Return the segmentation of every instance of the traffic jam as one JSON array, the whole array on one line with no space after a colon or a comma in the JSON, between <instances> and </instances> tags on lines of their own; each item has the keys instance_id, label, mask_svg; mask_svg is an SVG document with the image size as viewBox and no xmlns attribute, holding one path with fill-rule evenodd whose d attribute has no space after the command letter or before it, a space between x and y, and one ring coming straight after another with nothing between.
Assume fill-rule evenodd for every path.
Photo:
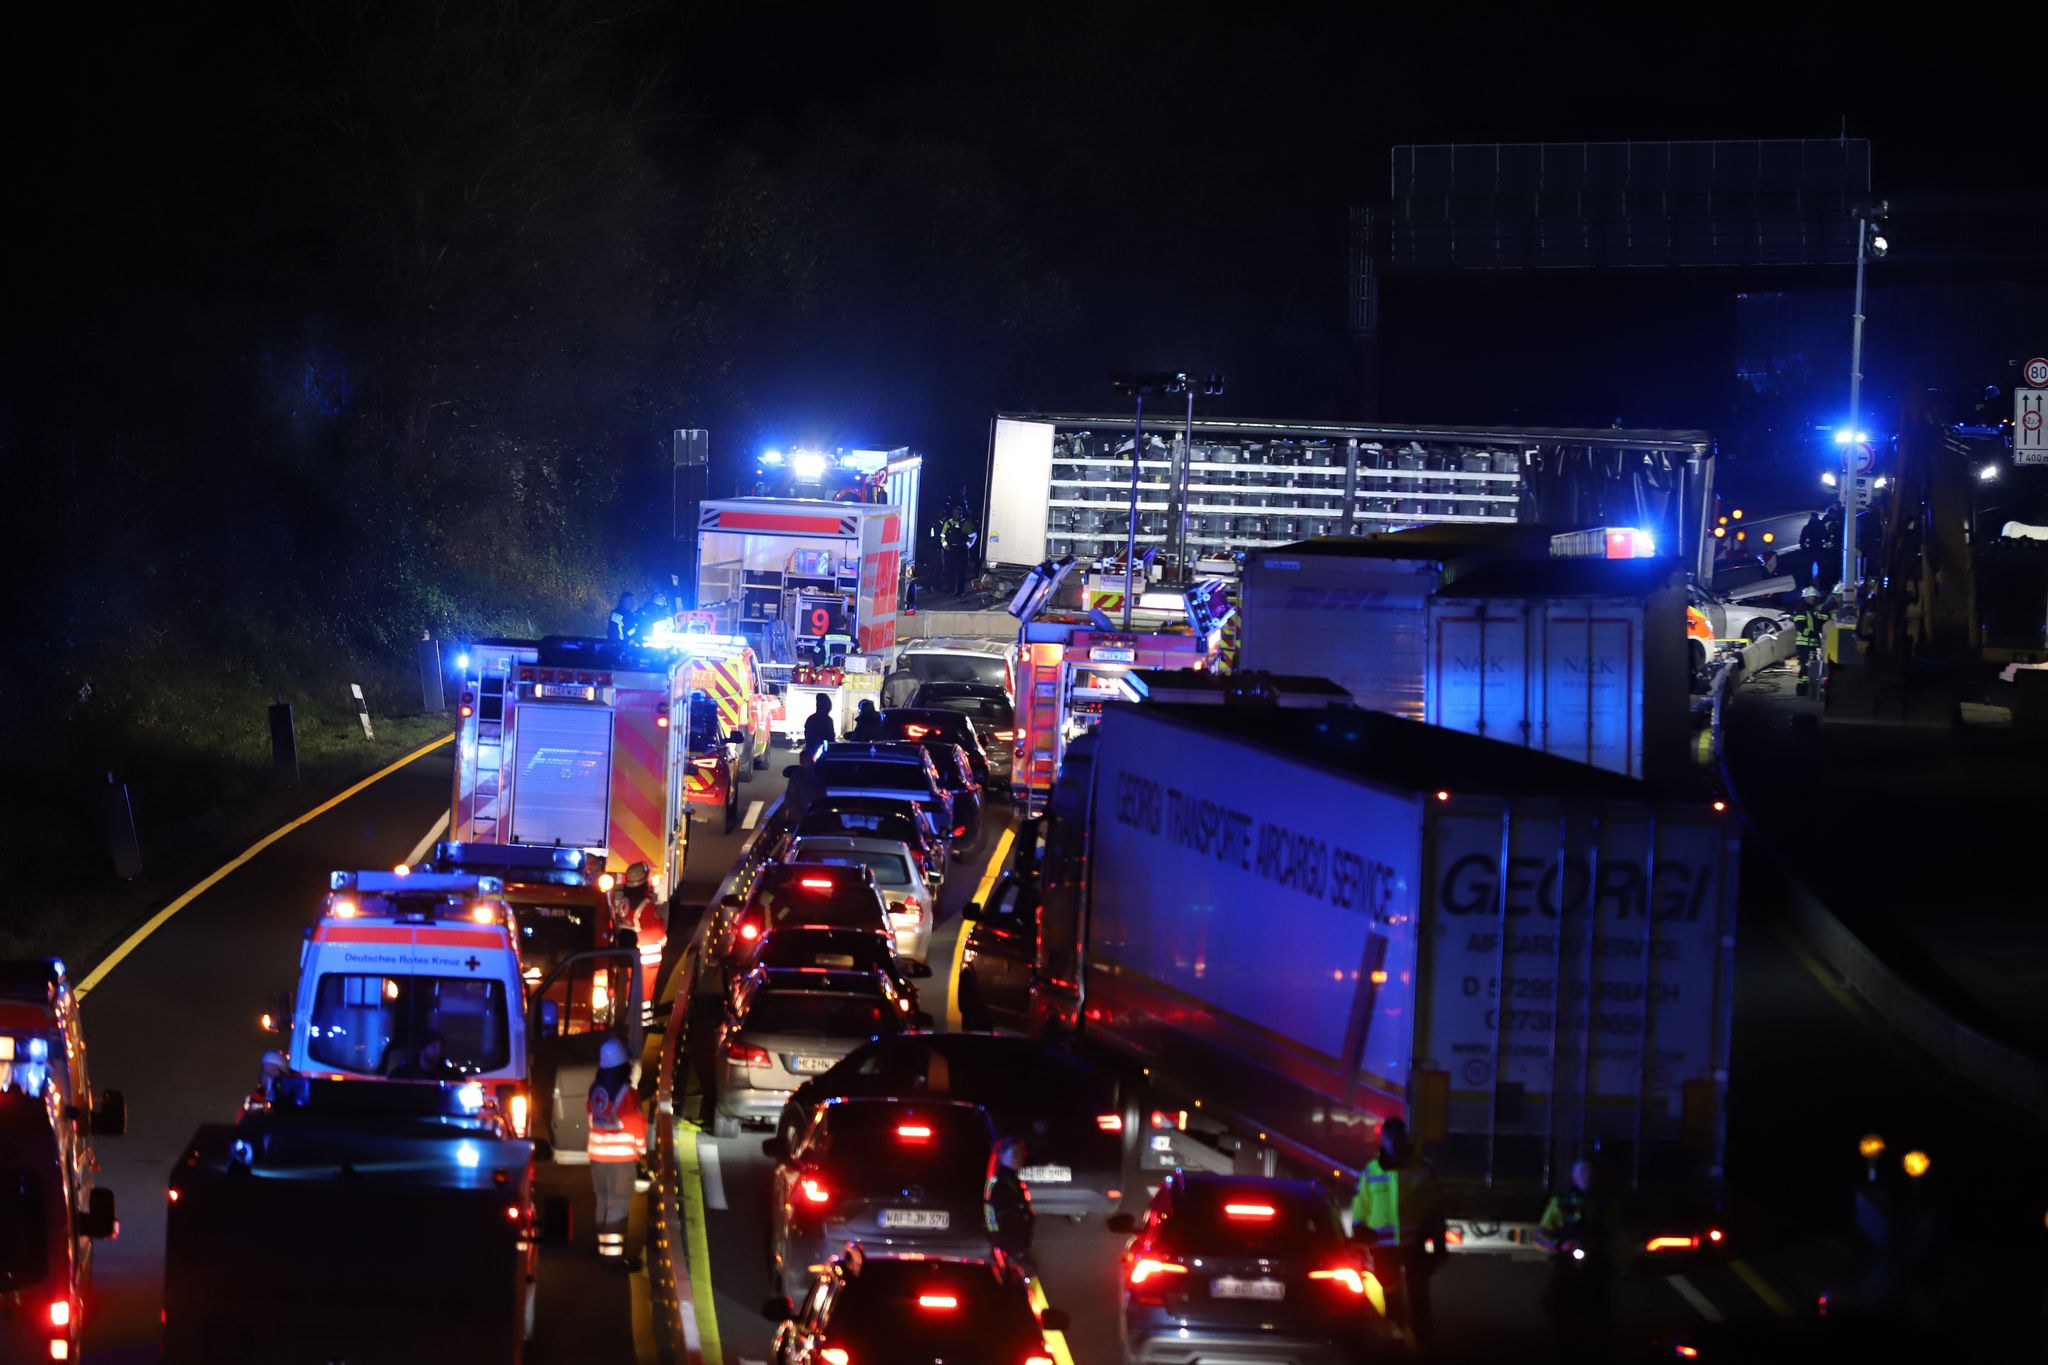
<instances>
[{"instance_id":1,"label":"traffic jam","mask_svg":"<svg viewBox=\"0 0 2048 1365\"><path fill-rule=\"evenodd\" d=\"M444 833L408 862L333 870L309 887L294 986L266 1003L258 1084L189 1136L163 1190L162 1351L168 1361L543 1359L545 1282L580 1262L629 1278L656 1357L780 1362L1367 1361L1433 1355L1440 1331L1432 1279L1493 1283L1586 1359L1606 1354L1623 1300L1657 1352L1698 1352L1642 1304L1644 1284L1719 1250L1739 849L1722 794L1674 765L1693 684L1685 574L1636 534L1561 535L1538 554L1409 534L1245 554L1235 576L1135 581L1122 565L1062 556L1034 566L977 635L918 635L898 589L916 545L914 506L763 496L706 505L696 602L603 638L479 639L462 652ZM55 962L13 964L0 976L11 1358L78 1359L95 1241L117 1230L92 1140L122 1133L123 1099L92 1092L67 973ZM1332 637L1299 621L1396 573L1432 586ZM1483 715L1517 705L1559 722L1543 744L1491 738ZM1497 690L1502 662L1541 668L1538 695ZM1401 656L1371 632L1436 641Z\"/></svg>"}]
</instances>

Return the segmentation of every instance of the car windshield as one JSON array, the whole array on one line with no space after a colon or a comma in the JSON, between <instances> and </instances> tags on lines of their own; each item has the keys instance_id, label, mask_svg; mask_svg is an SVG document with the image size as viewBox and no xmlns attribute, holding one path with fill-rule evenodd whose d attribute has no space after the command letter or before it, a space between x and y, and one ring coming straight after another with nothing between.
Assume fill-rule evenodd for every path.
<instances>
[{"instance_id":1,"label":"car windshield","mask_svg":"<svg viewBox=\"0 0 2048 1365\"><path fill-rule=\"evenodd\" d=\"M0 1168L0 1290L20 1290L41 1282L47 1273L48 1233L45 1193L40 1174L31 1171Z\"/></svg>"},{"instance_id":2,"label":"car windshield","mask_svg":"<svg viewBox=\"0 0 2048 1365\"><path fill-rule=\"evenodd\" d=\"M975 683L1001 687L1005 681L1005 662L1000 656L977 654L907 653L902 657L902 663L920 683L941 682Z\"/></svg>"},{"instance_id":3,"label":"car windshield","mask_svg":"<svg viewBox=\"0 0 2048 1365\"><path fill-rule=\"evenodd\" d=\"M911 880L907 861L903 856L879 851L815 848L799 844L792 861L801 864L817 864L867 867L874 873L878 885L893 888L908 886Z\"/></svg>"},{"instance_id":4,"label":"car windshield","mask_svg":"<svg viewBox=\"0 0 2048 1365\"><path fill-rule=\"evenodd\" d=\"M920 697L921 704L930 709L941 709L967 715L972 721L998 728L1007 728L1013 721L1013 710L1010 704L1002 699L969 694L942 694Z\"/></svg>"},{"instance_id":5,"label":"car windshield","mask_svg":"<svg viewBox=\"0 0 2048 1365\"><path fill-rule=\"evenodd\" d=\"M756 992L747 1004L740 1027L748 1032L774 1034L805 1034L839 1037L860 1037L901 1030L900 1011L879 995L854 995L841 992L766 990Z\"/></svg>"},{"instance_id":6,"label":"car windshield","mask_svg":"<svg viewBox=\"0 0 2048 1365\"><path fill-rule=\"evenodd\" d=\"M1287 1254L1336 1237L1336 1228L1326 1202L1284 1189L1202 1182L1190 1185L1175 1196L1161 1245L1186 1252L1222 1250Z\"/></svg>"},{"instance_id":7,"label":"car windshield","mask_svg":"<svg viewBox=\"0 0 2048 1365\"><path fill-rule=\"evenodd\" d=\"M338 1071L403 1079L442 1079L504 1068L510 1057L508 1010L502 981L403 975L324 973L320 976L307 1029L309 1055L315 1063Z\"/></svg>"}]
</instances>

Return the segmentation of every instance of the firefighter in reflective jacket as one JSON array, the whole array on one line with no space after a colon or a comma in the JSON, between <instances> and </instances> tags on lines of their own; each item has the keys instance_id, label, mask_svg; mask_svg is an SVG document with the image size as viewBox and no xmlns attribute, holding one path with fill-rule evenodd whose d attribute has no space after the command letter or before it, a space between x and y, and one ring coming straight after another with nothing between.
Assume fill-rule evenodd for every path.
<instances>
[{"instance_id":1,"label":"firefighter in reflective jacket","mask_svg":"<svg viewBox=\"0 0 2048 1365\"><path fill-rule=\"evenodd\" d=\"M599 1065L586 1100L589 1120L588 1152L594 1191L597 1250L600 1258L622 1260L628 1269L635 1268L638 1257L628 1254L627 1233L638 1163L645 1157L647 1126L633 1083L631 1061L622 1042L610 1037L602 1045Z\"/></svg>"},{"instance_id":2,"label":"firefighter in reflective jacket","mask_svg":"<svg viewBox=\"0 0 2048 1365\"><path fill-rule=\"evenodd\" d=\"M636 862L627 869L623 886L611 892L612 933L615 937L628 930L634 934L641 968L643 1017L651 1019L655 1003L657 978L665 949L668 933L666 915L652 893L650 882L651 868L645 862Z\"/></svg>"},{"instance_id":3,"label":"firefighter in reflective jacket","mask_svg":"<svg viewBox=\"0 0 2048 1365\"><path fill-rule=\"evenodd\" d=\"M1422 1355L1431 1353L1434 1336L1428 1282L1437 1262L1447 1251L1441 1199L1434 1173L1415 1150L1404 1120L1392 1116L1381 1123L1380 1154L1363 1170L1352 1206L1354 1235L1374 1247L1374 1261L1389 1289L1389 1321L1407 1330ZM1398 1275L1383 1273L1398 1267Z\"/></svg>"},{"instance_id":4,"label":"firefighter in reflective jacket","mask_svg":"<svg viewBox=\"0 0 2048 1365\"><path fill-rule=\"evenodd\" d=\"M1800 604L1791 617L1796 631L1795 644L1798 661L1798 676L1797 693L1802 697L1819 691L1816 685L1819 673L1817 661L1821 656L1829 612L1817 587L1809 586L1802 591Z\"/></svg>"}]
</instances>

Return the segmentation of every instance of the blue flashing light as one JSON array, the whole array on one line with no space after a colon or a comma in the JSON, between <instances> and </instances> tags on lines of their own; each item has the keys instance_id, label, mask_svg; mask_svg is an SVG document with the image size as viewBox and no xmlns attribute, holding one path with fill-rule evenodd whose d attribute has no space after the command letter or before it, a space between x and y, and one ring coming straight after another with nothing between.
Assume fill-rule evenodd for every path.
<instances>
[{"instance_id":1,"label":"blue flashing light","mask_svg":"<svg viewBox=\"0 0 2048 1365\"><path fill-rule=\"evenodd\" d=\"M1833 432L1834 443L1838 445L1848 445L1852 443L1867 444L1871 438L1867 432L1848 428L1836 428Z\"/></svg>"},{"instance_id":2,"label":"blue flashing light","mask_svg":"<svg viewBox=\"0 0 2048 1365\"><path fill-rule=\"evenodd\" d=\"M470 655L466 652L462 652L457 654L454 662L457 670L466 672L471 664Z\"/></svg>"},{"instance_id":3,"label":"blue flashing light","mask_svg":"<svg viewBox=\"0 0 2048 1365\"><path fill-rule=\"evenodd\" d=\"M481 1161L481 1152L476 1143L464 1141L457 1144L455 1150L455 1157L458 1165L467 1170L477 1169Z\"/></svg>"},{"instance_id":4,"label":"blue flashing light","mask_svg":"<svg viewBox=\"0 0 2048 1365\"><path fill-rule=\"evenodd\" d=\"M26 1048L27 1059L33 1063L45 1063L48 1059L48 1044L46 1040L39 1037L27 1039Z\"/></svg>"},{"instance_id":5,"label":"blue flashing light","mask_svg":"<svg viewBox=\"0 0 2048 1365\"><path fill-rule=\"evenodd\" d=\"M455 1094L457 1102L466 1114L477 1114L482 1111L484 1100L483 1088L478 1082L473 1081L462 1084L456 1088Z\"/></svg>"},{"instance_id":6,"label":"blue flashing light","mask_svg":"<svg viewBox=\"0 0 2048 1365\"><path fill-rule=\"evenodd\" d=\"M826 471L828 462L824 454L817 451L797 451L793 458L793 471L797 479L804 481L815 481L821 479Z\"/></svg>"},{"instance_id":7,"label":"blue flashing light","mask_svg":"<svg viewBox=\"0 0 2048 1365\"><path fill-rule=\"evenodd\" d=\"M779 466L784 462L784 457L781 451L776 449L770 449L763 452L761 461L764 465Z\"/></svg>"}]
</instances>

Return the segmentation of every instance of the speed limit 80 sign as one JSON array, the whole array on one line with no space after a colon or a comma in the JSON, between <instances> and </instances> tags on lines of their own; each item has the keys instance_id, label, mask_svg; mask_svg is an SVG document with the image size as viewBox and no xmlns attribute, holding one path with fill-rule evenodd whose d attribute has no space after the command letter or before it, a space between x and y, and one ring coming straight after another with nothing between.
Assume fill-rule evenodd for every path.
<instances>
[{"instance_id":1,"label":"speed limit 80 sign","mask_svg":"<svg viewBox=\"0 0 2048 1365\"><path fill-rule=\"evenodd\" d=\"M2048 357L2037 357L2027 360L2023 369L2023 377L2029 386L2035 388L2048 388Z\"/></svg>"}]
</instances>

